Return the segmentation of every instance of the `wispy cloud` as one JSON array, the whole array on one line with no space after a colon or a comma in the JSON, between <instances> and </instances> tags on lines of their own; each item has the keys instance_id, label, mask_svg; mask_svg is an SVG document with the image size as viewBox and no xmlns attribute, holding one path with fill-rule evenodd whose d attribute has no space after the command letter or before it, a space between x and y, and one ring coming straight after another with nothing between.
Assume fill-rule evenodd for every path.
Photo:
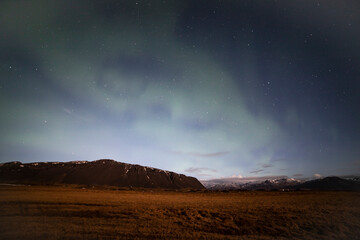
<instances>
[{"instance_id":1,"label":"wispy cloud","mask_svg":"<svg viewBox=\"0 0 360 240\"><path fill-rule=\"evenodd\" d=\"M263 169L259 169L257 170L252 171L249 173L255 173L255 174L265 171Z\"/></svg>"},{"instance_id":2,"label":"wispy cloud","mask_svg":"<svg viewBox=\"0 0 360 240\"><path fill-rule=\"evenodd\" d=\"M321 178L322 177L321 174L317 173L315 175L314 173L314 178Z\"/></svg>"},{"instance_id":3,"label":"wispy cloud","mask_svg":"<svg viewBox=\"0 0 360 240\"><path fill-rule=\"evenodd\" d=\"M230 177L232 178L243 178L243 177L240 173L239 175L234 175Z\"/></svg>"},{"instance_id":4,"label":"wispy cloud","mask_svg":"<svg viewBox=\"0 0 360 240\"><path fill-rule=\"evenodd\" d=\"M227 154L230 152L215 152L207 153L191 152L176 151L172 151L173 153L182 155L186 155L200 157L213 157L222 156Z\"/></svg>"},{"instance_id":5,"label":"wispy cloud","mask_svg":"<svg viewBox=\"0 0 360 240\"><path fill-rule=\"evenodd\" d=\"M81 115L75 112L74 109L71 109L64 107L61 109L68 114L71 115L77 119L82 120L80 121L91 122L95 122L95 119L93 117L89 116Z\"/></svg>"},{"instance_id":6,"label":"wispy cloud","mask_svg":"<svg viewBox=\"0 0 360 240\"><path fill-rule=\"evenodd\" d=\"M62 108L63 110L64 111L69 114L72 114L73 112L74 111L68 108L64 107Z\"/></svg>"},{"instance_id":7,"label":"wispy cloud","mask_svg":"<svg viewBox=\"0 0 360 240\"><path fill-rule=\"evenodd\" d=\"M197 174L197 177L204 177L209 178L207 177L211 177L214 175L203 173L199 173L201 174Z\"/></svg>"},{"instance_id":8,"label":"wispy cloud","mask_svg":"<svg viewBox=\"0 0 360 240\"><path fill-rule=\"evenodd\" d=\"M271 164L262 164L262 168L270 168L275 166Z\"/></svg>"},{"instance_id":9,"label":"wispy cloud","mask_svg":"<svg viewBox=\"0 0 360 240\"><path fill-rule=\"evenodd\" d=\"M198 168L200 167L191 167L186 169L183 171L190 173L194 173L199 175L201 174L205 174L202 172L217 172L217 170L209 168L204 167L200 168L202 167Z\"/></svg>"},{"instance_id":10,"label":"wispy cloud","mask_svg":"<svg viewBox=\"0 0 360 240\"><path fill-rule=\"evenodd\" d=\"M287 160L284 158L274 158L269 161L274 162L279 162L280 161L284 162Z\"/></svg>"},{"instance_id":11,"label":"wispy cloud","mask_svg":"<svg viewBox=\"0 0 360 240\"><path fill-rule=\"evenodd\" d=\"M293 174L293 176L298 177L302 177L303 175L304 174L296 173L298 174Z\"/></svg>"}]
</instances>

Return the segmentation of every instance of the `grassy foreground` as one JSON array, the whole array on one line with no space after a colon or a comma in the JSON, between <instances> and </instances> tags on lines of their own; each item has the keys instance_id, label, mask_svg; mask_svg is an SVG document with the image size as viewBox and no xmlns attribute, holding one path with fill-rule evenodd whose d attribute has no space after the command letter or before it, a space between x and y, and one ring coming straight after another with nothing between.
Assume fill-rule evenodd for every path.
<instances>
[{"instance_id":1,"label":"grassy foreground","mask_svg":"<svg viewBox=\"0 0 360 240\"><path fill-rule=\"evenodd\" d=\"M13 186L0 186L0 239L140 239L144 238L183 239L338 239L360 239L360 193L340 192L246 192L231 193L199 192L153 191L131 191L111 189L84 189L80 187Z\"/></svg>"}]
</instances>

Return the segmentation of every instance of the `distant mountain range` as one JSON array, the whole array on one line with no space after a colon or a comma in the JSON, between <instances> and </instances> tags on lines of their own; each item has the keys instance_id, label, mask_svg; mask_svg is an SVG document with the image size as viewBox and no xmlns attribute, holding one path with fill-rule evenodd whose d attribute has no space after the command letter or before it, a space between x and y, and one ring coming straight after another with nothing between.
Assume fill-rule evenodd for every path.
<instances>
[{"instance_id":1,"label":"distant mountain range","mask_svg":"<svg viewBox=\"0 0 360 240\"><path fill-rule=\"evenodd\" d=\"M264 178L234 178L216 179L204 181L201 181L206 188L210 190L293 190L297 189L302 190L321 190L354 191L360 191L360 178L355 176L351 177L342 178L338 177L327 177L319 179L311 180L302 180L291 178L282 177L280 178L269 177L268 179Z\"/></svg>"},{"instance_id":2,"label":"distant mountain range","mask_svg":"<svg viewBox=\"0 0 360 240\"><path fill-rule=\"evenodd\" d=\"M123 163L108 159L101 159L94 161L52 162L40 162L30 163L12 162L0 164L0 184L27 184L46 185L73 184L94 186L109 186L141 188L180 189L186 188L200 190L204 189L213 190L293 190L297 189L304 190L317 190L360 191L360 176L334 177L328 177L312 180L302 180L291 178L285 176L252 178L227 178L199 181L195 178L176 173L154 168L131 164Z\"/></svg>"},{"instance_id":3,"label":"distant mountain range","mask_svg":"<svg viewBox=\"0 0 360 240\"><path fill-rule=\"evenodd\" d=\"M55 162L41 162L29 163L13 162L5 163L0 165L0 183L15 184L40 184L44 185L67 184L92 185L102 185L123 187L146 188L181 189L185 188L194 189L205 189L203 185L195 178L167 171L149 167L118 162L113 160L105 159L91 161Z\"/></svg>"}]
</instances>

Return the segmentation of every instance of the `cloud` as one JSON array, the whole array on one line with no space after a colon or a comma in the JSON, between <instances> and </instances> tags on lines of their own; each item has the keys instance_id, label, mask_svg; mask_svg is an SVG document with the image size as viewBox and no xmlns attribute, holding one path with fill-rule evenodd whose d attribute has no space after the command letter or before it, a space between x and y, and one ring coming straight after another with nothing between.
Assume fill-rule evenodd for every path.
<instances>
[{"instance_id":1,"label":"cloud","mask_svg":"<svg viewBox=\"0 0 360 240\"><path fill-rule=\"evenodd\" d=\"M194 156L199 157L214 157L226 155L230 152L217 152L207 153L191 152L174 151L172 152L174 153L184 155Z\"/></svg>"},{"instance_id":2,"label":"cloud","mask_svg":"<svg viewBox=\"0 0 360 240\"><path fill-rule=\"evenodd\" d=\"M299 174L293 174L293 176L298 177L300 177L304 175L302 174L301 174L297 173Z\"/></svg>"},{"instance_id":3,"label":"cloud","mask_svg":"<svg viewBox=\"0 0 360 240\"><path fill-rule=\"evenodd\" d=\"M257 173L255 174L265 171L262 169L258 169L260 170L256 170L249 172L252 173Z\"/></svg>"},{"instance_id":4,"label":"cloud","mask_svg":"<svg viewBox=\"0 0 360 240\"><path fill-rule=\"evenodd\" d=\"M73 110L69 109L70 108L63 107L63 109L66 113L71 114L73 113Z\"/></svg>"},{"instance_id":5,"label":"cloud","mask_svg":"<svg viewBox=\"0 0 360 240\"><path fill-rule=\"evenodd\" d=\"M222 156L228 154L228 152L221 152L205 153L189 152L188 154L193 156L206 157L211 157Z\"/></svg>"},{"instance_id":6,"label":"cloud","mask_svg":"<svg viewBox=\"0 0 360 240\"><path fill-rule=\"evenodd\" d=\"M262 164L262 168L270 168L274 166L275 165L269 164Z\"/></svg>"},{"instance_id":7,"label":"cloud","mask_svg":"<svg viewBox=\"0 0 360 240\"><path fill-rule=\"evenodd\" d=\"M94 122L96 121L95 118L89 115L84 114L84 113L82 114L75 112L74 109L71 109L66 107L62 107L62 110L68 114L72 116L76 119L87 122Z\"/></svg>"},{"instance_id":8,"label":"cloud","mask_svg":"<svg viewBox=\"0 0 360 240\"><path fill-rule=\"evenodd\" d=\"M230 177L232 178L243 178L243 176L239 174L240 175L234 175Z\"/></svg>"},{"instance_id":9,"label":"cloud","mask_svg":"<svg viewBox=\"0 0 360 240\"><path fill-rule=\"evenodd\" d=\"M202 174L197 174L197 177L204 177L209 178L207 177L212 177L212 175L211 174L201 173Z\"/></svg>"},{"instance_id":10,"label":"cloud","mask_svg":"<svg viewBox=\"0 0 360 240\"><path fill-rule=\"evenodd\" d=\"M270 160L273 162L284 162L288 159L282 158L274 158Z\"/></svg>"},{"instance_id":11,"label":"cloud","mask_svg":"<svg viewBox=\"0 0 360 240\"><path fill-rule=\"evenodd\" d=\"M198 175L204 175L203 171L204 173L204 171L207 172L217 172L217 170L209 168L204 167L202 168L195 167L191 167L186 169L183 171L190 173L194 173ZM209 176L209 174L204 174L207 175Z\"/></svg>"},{"instance_id":12,"label":"cloud","mask_svg":"<svg viewBox=\"0 0 360 240\"><path fill-rule=\"evenodd\" d=\"M317 173L313 175L314 178L318 178L316 179L323 177L318 173Z\"/></svg>"}]
</instances>

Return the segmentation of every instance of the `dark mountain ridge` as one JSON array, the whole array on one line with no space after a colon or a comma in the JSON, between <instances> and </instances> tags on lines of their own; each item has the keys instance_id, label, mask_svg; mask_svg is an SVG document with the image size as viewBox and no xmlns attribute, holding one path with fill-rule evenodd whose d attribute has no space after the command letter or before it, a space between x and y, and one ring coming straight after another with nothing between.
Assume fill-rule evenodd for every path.
<instances>
[{"instance_id":1,"label":"dark mountain ridge","mask_svg":"<svg viewBox=\"0 0 360 240\"><path fill-rule=\"evenodd\" d=\"M13 162L5 163L0 165L0 183L19 184L43 184L47 185L62 184L96 185L100 185L124 187L145 188L180 189L186 188L193 189L204 189L204 186L195 178L172 172L154 168L131 164L123 163L108 159L101 159L94 161L53 162L41 162L29 163Z\"/></svg>"},{"instance_id":2,"label":"dark mountain ridge","mask_svg":"<svg viewBox=\"0 0 360 240\"><path fill-rule=\"evenodd\" d=\"M344 179L339 177L333 176L329 177L327 177L320 179L318 179L307 181L298 185L293 186L293 188L304 189L317 190L321 190L342 191L360 191L360 182L356 180Z\"/></svg>"}]
</instances>

